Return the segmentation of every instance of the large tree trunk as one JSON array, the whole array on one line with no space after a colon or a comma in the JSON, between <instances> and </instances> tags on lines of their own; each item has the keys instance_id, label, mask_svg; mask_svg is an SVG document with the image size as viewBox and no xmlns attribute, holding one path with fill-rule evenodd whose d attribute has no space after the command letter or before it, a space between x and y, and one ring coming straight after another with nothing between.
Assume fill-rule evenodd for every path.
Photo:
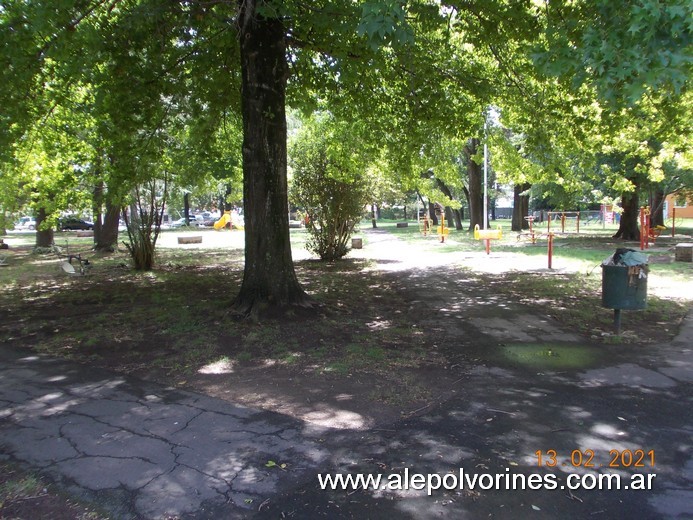
<instances>
[{"instance_id":1,"label":"large tree trunk","mask_svg":"<svg viewBox=\"0 0 693 520\"><path fill-rule=\"evenodd\" d=\"M257 11L255 0L240 1L239 15L241 68L242 72L243 160L245 227L245 265L242 285L234 303L236 309L246 315L256 316L267 307L282 307L306 303L308 298L298 282L293 265L289 234L288 216L285 93L288 70L285 45L285 28L279 19L267 18Z\"/></svg>"},{"instance_id":2,"label":"large tree trunk","mask_svg":"<svg viewBox=\"0 0 693 520\"><path fill-rule=\"evenodd\" d=\"M626 240L640 240L640 234L638 226L639 210L639 201L638 186L636 186L635 191L622 194L622 202L623 212L621 216L618 232L612 237Z\"/></svg>"},{"instance_id":3,"label":"large tree trunk","mask_svg":"<svg viewBox=\"0 0 693 520\"><path fill-rule=\"evenodd\" d=\"M463 150L465 156L467 161L468 187L468 195L470 223L469 229L473 230L476 224L483 228L483 191L482 186L483 170L482 165L477 164L472 158L477 152L480 143L479 139L473 138L468 141Z\"/></svg>"},{"instance_id":4,"label":"large tree trunk","mask_svg":"<svg viewBox=\"0 0 693 520\"><path fill-rule=\"evenodd\" d=\"M45 230L41 230L42 224L46 219L47 216L45 208L39 208L36 215L36 242L35 244L37 248L48 248L52 246L54 242L54 232L52 228L49 228Z\"/></svg>"},{"instance_id":5,"label":"large tree trunk","mask_svg":"<svg viewBox=\"0 0 693 520\"><path fill-rule=\"evenodd\" d=\"M114 252L118 241L119 232L118 228L120 213L120 208L107 200L106 203L106 210L98 235L95 230L94 236L95 240L95 250L99 251L110 252Z\"/></svg>"},{"instance_id":6,"label":"large tree trunk","mask_svg":"<svg viewBox=\"0 0 693 520\"><path fill-rule=\"evenodd\" d=\"M519 232L529 228L529 223L524 217L528 216L529 202L529 194L523 195L521 194L527 191L532 186L528 183L514 185L514 202L511 226L511 230Z\"/></svg>"}]
</instances>

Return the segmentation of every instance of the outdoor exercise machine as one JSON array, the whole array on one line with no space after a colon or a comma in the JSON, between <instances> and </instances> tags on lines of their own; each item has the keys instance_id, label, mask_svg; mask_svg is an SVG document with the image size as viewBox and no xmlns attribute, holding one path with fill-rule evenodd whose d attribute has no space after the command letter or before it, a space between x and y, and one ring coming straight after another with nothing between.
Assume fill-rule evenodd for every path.
<instances>
[{"instance_id":1,"label":"outdoor exercise machine","mask_svg":"<svg viewBox=\"0 0 693 520\"><path fill-rule=\"evenodd\" d=\"M555 234L551 232L545 234L543 233L537 233L534 229L532 224L534 220L534 216L529 216L524 218L528 220L530 227L530 231L527 233L519 233L517 237L518 242L523 237L527 236L533 245L536 245L538 239L542 238L546 236L548 240L547 245L548 269L552 269L553 243L554 238Z\"/></svg>"},{"instance_id":2,"label":"outdoor exercise machine","mask_svg":"<svg viewBox=\"0 0 693 520\"><path fill-rule=\"evenodd\" d=\"M437 227L437 234L438 234L440 238L440 242L443 243L445 242L445 237L449 235L449 229L445 224L445 216L444 211L441 211L440 215L441 219L441 225Z\"/></svg>"},{"instance_id":3,"label":"outdoor exercise machine","mask_svg":"<svg viewBox=\"0 0 693 520\"><path fill-rule=\"evenodd\" d=\"M528 222L529 226L529 232L522 232L518 233L517 238L518 241L525 237L526 237L530 240L532 244L536 244L538 236L535 232L533 225L535 218L534 216L527 216L523 218Z\"/></svg>"},{"instance_id":4,"label":"outdoor exercise machine","mask_svg":"<svg viewBox=\"0 0 693 520\"><path fill-rule=\"evenodd\" d=\"M441 243L445 243L445 237L449 235L449 227L446 226L445 221L445 215L443 206L437 203L435 205L435 214L440 217L441 224L436 227L436 233L440 238ZM419 224L420 232L425 236L427 236L429 232L432 232L432 223L427 213L424 213L423 219L419 219Z\"/></svg>"},{"instance_id":5,"label":"outdoor exercise machine","mask_svg":"<svg viewBox=\"0 0 693 520\"><path fill-rule=\"evenodd\" d=\"M420 231L425 237L430 231L430 221L427 213L424 213L423 219L419 219L419 223Z\"/></svg>"},{"instance_id":6,"label":"outdoor exercise machine","mask_svg":"<svg viewBox=\"0 0 693 520\"><path fill-rule=\"evenodd\" d=\"M649 206L640 207L640 250L648 249L650 241L654 244L656 240L666 228L663 226L659 226L651 227L651 221L650 217L651 213Z\"/></svg>"},{"instance_id":7,"label":"outdoor exercise machine","mask_svg":"<svg viewBox=\"0 0 693 520\"><path fill-rule=\"evenodd\" d=\"M502 230L500 226L496 229L481 229L477 223L474 229L474 238L478 240L485 240L486 255L490 254L490 241L500 239L502 238Z\"/></svg>"},{"instance_id":8,"label":"outdoor exercise machine","mask_svg":"<svg viewBox=\"0 0 693 520\"><path fill-rule=\"evenodd\" d=\"M567 212L563 211L559 212L554 212L548 211L547 229L547 233L551 233L551 224L552 220L556 220L560 221L561 230L560 233L566 233L566 221L574 219L576 224L575 232L580 234L580 212Z\"/></svg>"},{"instance_id":9,"label":"outdoor exercise machine","mask_svg":"<svg viewBox=\"0 0 693 520\"><path fill-rule=\"evenodd\" d=\"M60 264L60 268L66 273L70 275L77 275L84 276L91 267L91 264L88 259L82 258L81 253L75 254L71 254L69 251L69 246L66 240L65 251L63 252L62 248L54 244L52 247L53 253L58 257Z\"/></svg>"}]
</instances>

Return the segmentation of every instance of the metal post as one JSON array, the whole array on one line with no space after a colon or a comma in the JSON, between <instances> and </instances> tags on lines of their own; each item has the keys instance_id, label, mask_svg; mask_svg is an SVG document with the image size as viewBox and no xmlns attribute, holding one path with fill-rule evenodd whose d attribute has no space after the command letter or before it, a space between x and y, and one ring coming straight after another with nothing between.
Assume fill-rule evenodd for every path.
<instances>
[{"instance_id":1,"label":"metal post","mask_svg":"<svg viewBox=\"0 0 693 520\"><path fill-rule=\"evenodd\" d=\"M553 233L549 233L548 238L548 269L552 269L552 265L553 243Z\"/></svg>"},{"instance_id":2,"label":"metal post","mask_svg":"<svg viewBox=\"0 0 693 520\"><path fill-rule=\"evenodd\" d=\"M621 326L621 310L619 309L614 309L614 328L616 335L620 334Z\"/></svg>"},{"instance_id":3,"label":"metal post","mask_svg":"<svg viewBox=\"0 0 693 520\"><path fill-rule=\"evenodd\" d=\"M441 243L444 243L445 237L445 215L444 208L441 214Z\"/></svg>"},{"instance_id":4,"label":"metal post","mask_svg":"<svg viewBox=\"0 0 693 520\"><path fill-rule=\"evenodd\" d=\"M488 207L487 190L488 168L488 160L487 156L488 152L487 148L487 144L485 141L484 146L484 193L483 208L484 214L483 219L484 225L484 229L488 229Z\"/></svg>"},{"instance_id":5,"label":"metal post","mask_svg":"<svg viewBox=\"0 0 693 520\"><path fill-rule=\"evenodd\" d=\"M644 208L640 208L640 249L643 250L645 249L644 240L644 232L645 234L644 225L645 227L644 218Z\"/></svg>"}]
</instances>

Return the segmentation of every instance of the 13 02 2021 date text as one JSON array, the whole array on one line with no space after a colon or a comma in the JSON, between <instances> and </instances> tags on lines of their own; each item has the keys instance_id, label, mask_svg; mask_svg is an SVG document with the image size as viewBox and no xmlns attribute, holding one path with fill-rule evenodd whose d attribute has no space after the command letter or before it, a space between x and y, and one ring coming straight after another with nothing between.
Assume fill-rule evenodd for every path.
<instances>
[{"instance_id":1,"label":"13 02 2021 date text","mask_svg":"<svg viewBox=\"0 0 693 520\"><path fill-rule=\"evenodd\" d=\"M560 455L557 450L551 449L546 450L537 450L534 454L537 458L537 466L549 467L564 466L590 468L600 467L619 468L636 468L655 467L655 451L651 450L637 449L633 450L629 449L613 449L608 451L608 456L597 456L594 450L588 449L576 449L572 451L564 456Z\"/></svg>"}]
</instances>

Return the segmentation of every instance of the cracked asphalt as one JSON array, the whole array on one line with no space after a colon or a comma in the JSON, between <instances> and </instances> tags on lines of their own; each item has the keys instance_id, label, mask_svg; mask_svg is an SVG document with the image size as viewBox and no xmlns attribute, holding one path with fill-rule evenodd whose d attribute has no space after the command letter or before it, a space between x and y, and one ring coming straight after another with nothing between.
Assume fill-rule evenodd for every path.
<instances>
[{"instance_id":1,"label":"cracked asphalt","mask_svg":"<svg viewBox=\"0 0 693 520\"><path fill-rule=\"evenodd\" d=\"M117 518L163 518L170 516L204 517L207 509L222 507L227 518L242 516L268 497L282 490L287 477L298 478L313 471L326 460L328 453L301 423L281 415L232 405L227 402L192 393L167 388L62 361L24 354L4 348L0 350L0 442L3 454L37 468L83 498L99 502ZM292 461L291 474L280 468L267 468L268 461Z\"/></svg>"}]
</instances>

